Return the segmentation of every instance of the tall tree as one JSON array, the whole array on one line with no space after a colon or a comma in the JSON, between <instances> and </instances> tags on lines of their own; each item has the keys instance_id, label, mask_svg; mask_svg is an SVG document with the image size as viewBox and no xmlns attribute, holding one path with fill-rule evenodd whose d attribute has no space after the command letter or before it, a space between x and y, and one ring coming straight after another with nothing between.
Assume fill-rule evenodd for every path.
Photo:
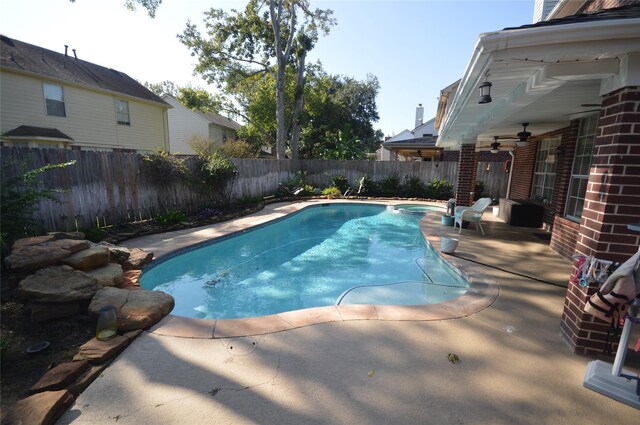
<instances>
[{"instance_id":1,"label":"tall tree","mask_svg":"<svg viewBox=\"0 0 640 425\"><path fill-rule=\"evenodd\" d=\"M266 74L272 75L275 81L276 117L276 149L278 158L284 158L287 144L287 137L298 121L297 117L289 130L287 129L285 91L286 79L289 74L286 69L294 69L299 72L293 73L304 88L305 62L307 52L312 49L320 33L327 34L334 23L331 10L310 9L309 0L250 0L242 13L234 9L229 14L220 9L211 9L205 13L206 18L207 38L203 37L195 25L188 21L186 30L177 37L199 58L195 70L207 81L215 85L228 95L233 97L238 87L248 80L258 81L254 77ZM298 90L295 105L301 105L296 109L299 117L304 101L303 90ZM298 140L290 139L290 145L294 154L298 151L291 143Z\"/></svg>"}]
</instances>

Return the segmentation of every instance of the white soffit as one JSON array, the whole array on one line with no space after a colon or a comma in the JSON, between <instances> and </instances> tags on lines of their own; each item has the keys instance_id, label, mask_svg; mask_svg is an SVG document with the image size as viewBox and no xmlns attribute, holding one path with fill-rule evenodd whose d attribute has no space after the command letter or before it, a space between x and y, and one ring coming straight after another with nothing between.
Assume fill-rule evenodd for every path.
<instances>
[{"instance_id":1,"label":"white soffit","mask_svg":"<svg viewBox=\"0 0 640 425\"><path fill-rule=\"evenodd\" d=\"M620 70L634 67L640 60L632 52L640 52L640 19L623 19L509 30L481 35L461 83L442 123L437 146L451 147L477 140L479 145L488 145L494 136L515 134L522 129L521 122L532 123L529 129L534 135L564 127L577 114L591 110L601 102L602 89L609 93L617 85L622 87L638 73ZM492 102L487 104L478 104L479 93L478 86L485 80L490 81Z\"/></svg>"}]
</instances>

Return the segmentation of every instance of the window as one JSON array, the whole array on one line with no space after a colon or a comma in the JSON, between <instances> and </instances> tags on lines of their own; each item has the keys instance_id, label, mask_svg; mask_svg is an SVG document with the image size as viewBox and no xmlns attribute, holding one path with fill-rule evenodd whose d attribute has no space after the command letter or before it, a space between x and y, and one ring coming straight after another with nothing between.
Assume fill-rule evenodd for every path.
<instances>
[{"instance_id":1,"label":"window","mask_svg":"<svg viewBox=\"0 0 640 425\"><path fill-rule=\"evenodd\" d=\"M548 203L551 202L555 180L555 173L557 153L557 148L560 143L560 139L545 139L538 144L538 150L535 165L531 196L532 199L541 200Z\"/></svg>"},{"instance_id":2,"label":"window","mask_svg":"<svg viewBox=\"0 0 640 425\"><path fill-rule=\"evenodd\" d=\"M66 117L66 113L64 100L63 89L61 86L45 83L44 82L43 87L47 115L53 116Z\"/></svg>"},{"instance_id":3,"label":"window","mask_svg":"<svg viewBox=\"0 0 640 425\"><path fill-rule=\"evenodd\" d=\"M118 124L123 125L130 125L130 119L128 102L121 100L116 100L116 120Z\"/></svg>"},{"instance_id":4,"label":"window","mask_svg":"<svg viewBox=\"0 0 640 425\"><path fill-rule=\"evenodd\" d=\"M571 220L578 221L581 219L589 175L593 149L595 141L598 121L598 114L595 114L581 120L578 136L574 161L569 186L565 216Z\"/></svg>"}]
</instances>

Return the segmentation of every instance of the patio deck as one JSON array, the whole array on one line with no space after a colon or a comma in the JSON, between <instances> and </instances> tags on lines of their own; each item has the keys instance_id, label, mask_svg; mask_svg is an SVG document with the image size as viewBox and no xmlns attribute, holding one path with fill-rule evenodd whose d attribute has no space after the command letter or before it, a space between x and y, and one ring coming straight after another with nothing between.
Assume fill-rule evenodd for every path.
<instances>
[{"instance_id":1,"label":"patio deck","mask_svg":"<svg viewBox=\"0 0 640 425\"><path fill-rule=\"evenodd\" d=\"M509 227L486 212L485 237L471 227L461 234L441 225L438 215L429 213L421 224L423 232L437 248L440 235L449 234L461 240L456 255L444 257L468 272L499 284L499 296L489 307L465 317L448 320L342 320L254 336L215 339L168 336L155 331L144 333L82 394L58 423L78 423L111 422L139 424L150 423L307 424L336 423L369 424L454 423L458 424L637 423L639 411L582 387L582 381L589 358L573 355L560 337L559 327L570 264L548 248L548 242L533 236L541 230ZM235 222L133 240L126 244L165 253L187 243L245 225L262 222L297 208L294 204L275 204L256 214ZM470 259L560 285L556 286L466 261ZM450 352L461 360L454 364L447 359Z\"/></svg>"}]
</instances>

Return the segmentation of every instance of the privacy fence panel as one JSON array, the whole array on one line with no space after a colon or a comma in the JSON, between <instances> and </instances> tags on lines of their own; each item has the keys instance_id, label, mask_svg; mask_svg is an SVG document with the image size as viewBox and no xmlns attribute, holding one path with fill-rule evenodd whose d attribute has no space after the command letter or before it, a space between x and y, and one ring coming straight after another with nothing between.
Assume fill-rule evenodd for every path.
<instances>
[{"instance_id":1,"label":"privacy fence panel","mask_svg":"<svg viewBox=\"0 0 640 425\"><path fill-rule=\"evenodd\" d=\"M46 230L75 230L151 218L161 213L174 210L195 212L214 203L213 195L194 191L184 181L173 181L169 184L162 184L139 173L144 156L133 153L82 151L54 149L38 149L1 147L2 181L12 176L20 175L22 163L28 171L47 165L75 161L74 165L49 171L43 175L42 187L59 190L58 201L42 200L34 217L42 222ZM402 180L406 177L418 176L425 184L434 179L445 179L455 184L458 170L458 162L343 161L331 160L295 160L233 159L239 173L232 191L232 198L259 197L273 194L280 183L286 181L300 171L306 173L307 183L322 188L330 185L332 176L345 175L353 187L357 188L361 178L366 175L377 181L395 174ZM484 181L486 194L503 197L506 192L507 176L499 163L478 163L478 179ZM198 161L194 156L185 159L187 166L193 168Z\"/></svg>"}]
</instances>

